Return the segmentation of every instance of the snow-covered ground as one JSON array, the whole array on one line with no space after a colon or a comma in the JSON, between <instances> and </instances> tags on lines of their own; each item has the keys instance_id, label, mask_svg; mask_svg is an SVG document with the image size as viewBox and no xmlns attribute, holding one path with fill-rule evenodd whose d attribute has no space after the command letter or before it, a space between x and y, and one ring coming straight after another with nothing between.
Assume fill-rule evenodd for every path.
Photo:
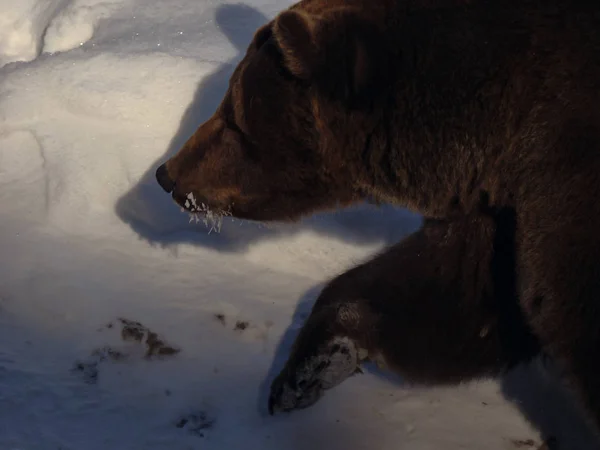
<instances>
[{"instance_id":1,"label":"snow-covered ground","mask_svg":"<svg viewBox=\"0 0 600 450\"><path fill-rule=\"evenodd\" d=\"M450 389L417 389L375 373L353 378L331 392L314 407L290 415L268 416L265 411L268 382L283 362L295 331L327 279L418 227L421 218L400 210L367 206L313 217L297 225L265 227L237 221L225 222L220 233L208 233L202 224L191 223L159 188L153 174L158 162L175 151L219 103L231 72L256 28L289 4L282 0L253 0L244 5L209 0L0 0L0 450L132 450L171 449L352 450L499 449L528 448L540 439L518 410L573 449L592 449L588 434L550 379L534 370L520 370L501 383L483 382ZM175 354L146 357L149 346L135 339L141 333L156 333L166 343L151 346L152 350L175 348Z\"/></svg>"}]
</instances>

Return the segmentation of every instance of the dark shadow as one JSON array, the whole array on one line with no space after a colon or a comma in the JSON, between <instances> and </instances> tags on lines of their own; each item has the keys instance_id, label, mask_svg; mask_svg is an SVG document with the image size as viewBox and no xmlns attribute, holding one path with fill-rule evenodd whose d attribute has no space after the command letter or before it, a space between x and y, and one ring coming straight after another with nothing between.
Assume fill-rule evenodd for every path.
<instances>
[{"instance_id":1,"label":"dark shadow","mask_svg":"<svg viewBox=\"0 0 600 450\"><path fill-rule=\"evenodd\" d=\"M273 380L283 368L289 356L292 345L299 331L310 314L312 307L325 284L319 284L306 292L300 299L292 316L290 323L280 339L276 347L274 356L265 377L258 390L257 408L260 416L268 416L268 401L270 389L270 385Z\"/></svg>"},{"instance_id":2,"label":"dark shadow","mask_svg":"<svg viewBox=\"0 0 600 450\"><path fill-rule=\"evenodd\" d=\"M233 252L242 249L254 241L292 234L302 230L309 229L347 241L361 243L394 242L419 225L420 217L403 210L386 205L379 208L367 204L330 213L315 215L299 223L287 225L277 224L267 227L263 225L228 219L224 220L220 233L209 234L203 223L190 223L188 215L180 210L160 188L155 179L155 170L163 162L178 151L199 126L213 114L227 90L229 79L236 65L245 53L255 31L270 20L257 10L244 4L224 4L216 9L215 19L220 29L237 51L237 55L201 81L191 103L182 117L180 125L165 153L150 166L136 185L120 198L115 207L117 216L126 223L143 239L155 245L165 246L177 243L190 243Z\"/></svg>"},{"instance_id":3,"label":"dark shadow","mask_svg":"<svg viewBox=\"0 0 600 450\"><path fill-rule=\"evenodd\" d=\"M533 427L540 431L541 436L549 441L549 450L600 450L600 441L585 418L583 412L574 397L561 381L558 372L548 359L537 358L531 364L517 367L503 378L501 385L504 397L518 408Z\"/></svg>"}]
</instances>

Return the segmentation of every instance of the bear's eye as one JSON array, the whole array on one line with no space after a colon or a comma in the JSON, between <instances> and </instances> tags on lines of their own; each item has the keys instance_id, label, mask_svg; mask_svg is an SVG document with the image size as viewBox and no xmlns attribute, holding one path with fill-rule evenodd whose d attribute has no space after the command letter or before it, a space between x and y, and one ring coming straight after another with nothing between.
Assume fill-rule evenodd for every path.
<instances>
[{"instance_id":1,"label":"bear's eye","mask_svg":"<svg viewBox=\"0 0 600 450\"><path fill-rule=\"evenodd\" d=\"M241 129L233 120L229 119L226 123L227 127L238 134L242 136L245 136L244 132Z\"/></svg>"},{"instance_id":2,"label":"bear's eye","mask_svg":"<svg viewBox=\"0 0 600 450\"><path fill-rule=\"evenodd\" d=\"M260 162L260 157L259 148L257 144L246 134L238 127L235 125L231 126L231 130L236 133L244 156L249 160L256 163Z\"/></svg>"},{"instance_id":3,"label":"bear's eye","mask_svg":"<svg viewBox=\"0 0 600 450\"><path fill-rule=\"evenodd\" d=\"M230 115L226 120L226 127L232 132L236 134L238 140L242 150L245 156L250 160L254 162L259 162L259 148L252 138L243 131L232 118Z\"/></svg>"}]
</instances>

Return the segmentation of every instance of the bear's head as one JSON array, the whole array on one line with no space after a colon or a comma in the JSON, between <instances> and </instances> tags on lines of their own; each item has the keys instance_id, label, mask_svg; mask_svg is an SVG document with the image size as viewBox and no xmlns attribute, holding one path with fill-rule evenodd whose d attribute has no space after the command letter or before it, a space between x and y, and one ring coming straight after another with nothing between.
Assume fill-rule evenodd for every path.
<instances>
[{"instance_id":1,"label":"bear's head","mask_svg":"<svg viewBox=\"0 0 600 450\"><path fill-rule=\"evenodd\" d=\"M372 14L345 6L319 10L325 2L308 0L285 11L257 31L245 55L232 74L227 92L213 116L198 128L181 150L157 169L156 176L159 183L181 207L191 211L202 210L201 205L215 213L225 213L238 218L263 221L290 221L321 210L331 209L361 201L372 193L373 178L367 169L374 161L369 149L374 131L381 124L380 103L384 101L387 69L381 41L382 12L376 8Z\"/></svg>"}]
</instances>

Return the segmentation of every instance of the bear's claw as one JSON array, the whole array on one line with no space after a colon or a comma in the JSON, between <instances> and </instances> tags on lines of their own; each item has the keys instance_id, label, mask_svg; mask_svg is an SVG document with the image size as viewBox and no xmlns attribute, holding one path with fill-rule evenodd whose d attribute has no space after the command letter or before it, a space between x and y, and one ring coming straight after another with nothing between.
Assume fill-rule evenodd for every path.
<instances>
[{"instance_id":1,"label":"bear's claw","mask_svg":"<svg viewBox=\"0 0 600 450\"><path fill-rule=\"evenodd\" d=\"M304 409L314 404L322 397L325 390L330 389L356 373L359 363L358 350L354 342L347 338L335 338L326 345L316 354L309 357L299 359L297 363L289 363L272 383L268 404L269 414L274 415L276 411L288 412L297 409Z\"/></svg>"}]
</instances>

